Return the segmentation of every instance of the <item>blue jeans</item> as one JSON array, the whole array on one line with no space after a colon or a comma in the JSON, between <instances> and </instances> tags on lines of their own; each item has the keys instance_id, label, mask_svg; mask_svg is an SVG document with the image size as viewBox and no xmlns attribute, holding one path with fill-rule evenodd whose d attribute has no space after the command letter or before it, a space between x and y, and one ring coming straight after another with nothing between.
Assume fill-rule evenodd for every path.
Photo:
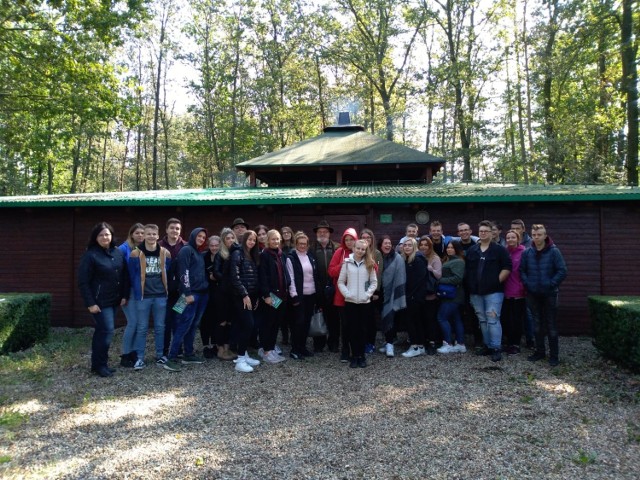
<instances>
[{"instance_id":1,"label":"blue jeans","mask_svg":"<svg viewBox=\"0 0 640 480\"><path fill-rule=\"evenodd\" d=\"M483 338L483 341L486 347L492 349L501 349L502 335L502 329L500 321L500 317L504 294L501 292L484 295L470 294L470 301L479 320L479 323Z\"/></svg>"},{"instance_id":2,"label":"blue jeans","mask_svg":"<svg viewBox=\"0 0 640 480\"><path fill-rule=\"evenodd\" d=\"M442 331L444 340L449 344L452 345L452 331L450 321L453 320L456 336L456 342L461 345L465 345L464 328L460 312L460 305L454 302L441 302L437 317Z\"/></svg>"},{"instance_id":3,"label":"blue jeans","mask_svg":"<svg viewBox=\"0 0 640 480\"><path fill-rule=\"evenodd\" d=\"M155 350L156 358L162 357L164 344L165 322L167 299L166 297L158 297L154 298L144 298L136 303L137 326L136 328L134 345L137 353L138 359L144 359L144 357L150 314L153 313L154 327Z\"/></svg>"},{"instance_id":4,"label":"blue jeans","mask_svg":"<svg viewBox=\"0 0 640 480\"><path fill-rule=\"evenodd\" d=\"M190 356L194 354L194 342L201 318L206 308L208 300L208 294L201 294L193 293L194 302L187 305L182 313L176 315L175 320L175 327L169 353L169 359L176 359L181 345L184 345L184 352L185 356Z\"/></svg>"},{"instance_id":5,"label":"blue jeans","mask_svg":"<svg viewBox=\"0 0 640 480\"><path fill-rule=\"evenodd\" d=\"M133 290L131 290L129 300L126 305L122 306L122 309L125 315L127 322L123 335L122 354L127 354L133 351L135 347L134 347L136 327L136 302L133 294Z\"/></svg>"},{"instance_id":6,"label":"blue jeans","mask_svg":"<svg viewBox=\"0 0 640 480\"><path fill-rule=\"evenodd\" d=\"M117 307L101 307L101 312L96 314L92 314L95 322L95 328L92 340L92 345L91 366L92 370L98 370L107 367L108 361L108 354L110 346L114 333L114 320Z\"/></svg>"}]
</instances>

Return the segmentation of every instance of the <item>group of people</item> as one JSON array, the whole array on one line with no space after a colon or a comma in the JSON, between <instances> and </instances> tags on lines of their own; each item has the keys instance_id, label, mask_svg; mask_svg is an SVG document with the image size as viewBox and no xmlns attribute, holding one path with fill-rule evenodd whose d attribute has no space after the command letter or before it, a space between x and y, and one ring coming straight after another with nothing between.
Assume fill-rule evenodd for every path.
<instances>
[{"instance_id":1,"label":"group of people","mask_svg":"<svg viewBox=\"0 0 640 480\"><path fill-rule=\"evenodd\" d=\"M503 353L518 354L524 330L528 345L536 349L528 358L532 362L546 358L545 336L548 340L549 362L554 367L559 361L557 322L558 289L567 272L563 257L546 232L544 225L533 225L530 237L522 220L515 219L503 239L500 223L480 221L477 238L467 223L458 224L457 236L444 235L441 222L432 221L427 235L418 236L419 225L409 223L404 236L396 246L387 234L377 239L372 230L345 229L338 244L330 239L334 228L324 219L313 228L313 238L285 226L278 230L259 225L252 230L241 217L211 237L203 227L194 228L186 242L181 236L182 224L176 217L166 221L166 235L161 239L158 225L137 223L130 227L126 242L116 247L112 226L102 221L92 229L87 250L80 261L78 283L85 305L95 320L91 370L104 378L114 374L107 361L118 306L122 308L127 320L123 338L121 366L144 369L149 319L153 316L155 363L169 371L181 371L181 364L204 363L204 357L233 362L236 372L250 373L262 362L275 365L287 359L281 346L290 345L288 357L300 361L326 349L340 355L340 360L354 368L367 367L366 355L375 352L377 331L382 331L385 341L378 351L394 358L397 331L407 331L410 344L402 357L466 352L464 316L474 315L484 344L475 352L500 362ZM310 321L320 311L328 334L312 336L312 348L308 348ZM193 344L199 331L202 342L202 357L197 354ZM259 359L249 355L250 348L256 349Z\"/></svg>"}]
</instances>

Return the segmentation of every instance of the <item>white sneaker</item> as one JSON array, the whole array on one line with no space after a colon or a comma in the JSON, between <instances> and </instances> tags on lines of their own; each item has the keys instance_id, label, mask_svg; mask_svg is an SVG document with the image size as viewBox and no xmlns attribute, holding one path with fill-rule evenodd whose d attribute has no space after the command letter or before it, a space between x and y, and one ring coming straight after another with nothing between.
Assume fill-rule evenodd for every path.
<instances>
[{"instance_id":1,"label":"white sneaker","mask_svg":"<svg viewBox=\"0 0 640 480\"><path fill-rule=\"evenodd\" d=\"M447 354L452 353L456 351L454 346L451 345L446 342L443 342L443 345L439 348L437 350L438 353L443 354Z\"/></svg>"},{"instance_id":2,"label":"white sneaker","mask_svg":"<svg viewBox=\"0 0 640 480\"><path fill-rule=\"evenodd\" d=\"M466 353L467 351L466 346L463 344L456 344L456 345L452 347L452 352L459 353Z\"/></svg>"},{"instance_id":3,"label":"white sneaker","mask_svg":"<svg viewBox=\"0 0 640 480\"><path fill-rule=\"evenodd\" d=\"M402 354L403 357L408 358L424 355L425 353L424 347L412 346L411 346L408 350L403 353Z\"/></svg>"},{"instance_id":4,"label":"white sneaker","mask_svg":"<svg viewBox=\"0 0 640 480\"><path fill-rule=\"evenodd\" d=\"M418 346L419 354L421 355L425 355L426 353L425 347L424 346L420 346L419 348Z\"/></svg>"},{"instance_id":5,"label":"white sneaker","mask_svg":"<svg viewBox=\"0 0 640 480\"><path fill-rule=\"evenodd\" d=\"M133 369L134 368L136 370L140 370L146 367L146 365L142 359L138 359L134 365Z\"/></svg>"},{"instance_id":6,"label":"white sneaker","mask_svg":"<svg viewBox=\"0 0 640 480\"><path fill-rule=\"evenodd\" d=\"M236 362L235 366L235 370L239 372L245 373L249 373L254 371L253 367L251 366L246 362L244 357L240 357L238 361Z\"/></svg>"},{"instance_id":7,"label":"white sneaker","mask_svg":"<svg viewBox=\"0 0 640 480\"><path fill-rule=\"evenodd\" d=\"M264 350L261 346L258 350L258 356L263 359L264 359L265 353L264 355Z\"/></svg>"},{"instance_id":8,"label":"white sneaker","mask_svg":"<svg viewBox=\"0 0 640 480\"><path fill-rule=\"evenodd\" d=\"M250 366L254 367L260 365L260 361L256 359L251 358L248 353L249 352L245 352L245 355L242 357L238 357L239 361L241 359Z\"/></svg>"},{"instance_id":9,"label":"white sneaker","mask_svg":"<svg viewBox=\"0 0 640 480\"><path fill-rule=\"evenodd\" d=\"M282 362L286 360L285 358L277 354L275 350L273 350L264 356L264 361L267 363L272 364L276 364Z\"/></svg>"},{"instance_id":10,"label":"white sneaker","mask_svg":"<svg viewBox=\"0 0 640 480\"><path fill-rule=\"evenodd\" d=\"M282 356L282 352L281 348L277 345L275 345L274 349L276 353L280 356Z\"/></svg>"},{"instance_id":11,"label":"white sneaker","mask_svg":"<svg viewBox=\"0 0 640 480\"><path fill-rule=\"evenodd\" d=\"M386 343L382 350L386 355L389 358L391 358L395 356L393 344L389 343Z\"/></svg>"}]
</instances>

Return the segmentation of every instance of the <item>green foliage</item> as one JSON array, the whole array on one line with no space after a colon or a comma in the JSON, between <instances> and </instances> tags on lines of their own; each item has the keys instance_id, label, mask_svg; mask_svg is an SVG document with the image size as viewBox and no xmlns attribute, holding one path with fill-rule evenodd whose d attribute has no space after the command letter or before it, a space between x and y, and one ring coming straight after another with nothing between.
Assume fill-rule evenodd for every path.
<instances>
[{"instance_id":1,"label":"green foliage","mask_svg":"<svg viewBox=\"0 0 640 480\"><path fill-rule=\"evenodd\" d=\"M578 465L585 466L596 463L597 459L597 454L594 452L585 452L584 450L580 449L575 457L573 458L573 462Z\"/></svg>"},{"instance_id":2,"label":"green foliage","mask_svg":"<svg viewBox=\"0 0 640 480\"><path fill-rule=\"evenodd\" d=\"M625 297L592 296L588 297L595 346L606 356L627 367L636 371L640 370L640 297Z\"/></svg>"},{"instance_id":3,"label":"green foliage","mask_svg":"<svg viewBox=\"0 0 640 480\"><path fill-rule=\"evenodd\" d=\"M0 299L0 355L9 352L13 352L27 348L38 342L46 341L49 333L49 314L52 297L48 294L1 294Z\"/></svg>"}]
</instances>

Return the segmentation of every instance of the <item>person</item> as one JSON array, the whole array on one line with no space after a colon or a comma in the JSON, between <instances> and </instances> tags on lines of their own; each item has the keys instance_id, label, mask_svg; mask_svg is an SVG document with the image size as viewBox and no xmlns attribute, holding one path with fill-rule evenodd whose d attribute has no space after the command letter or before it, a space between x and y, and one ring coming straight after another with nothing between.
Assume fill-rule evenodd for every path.
<instances>
[{"instance_id":1,"label":"person","mask_svg":"<svg viewBox=\"0 0 640 480\"><path fill-rule=\"evenodd\" d=\"M328 272L328 268L335 251L339 248L339 244L331 240L331 235L334 230L327 220L321 220L313 229L316 236L315 241L311 243L308 253L316 259L319 287L317 307L321 309L323 313L327 327L328 332L328 336L313 336L314 353L322 352L326 345L330 352L335 353L339 352L340 325L340 321L337 308L333 304L333 297L328 297L325 293L325 287L330 287L329 290L333 289L333 281Z\"/></svg>"},{"instance_id":2,"label":"person","mask_svg":"<svg viewBox=\"0 0 640 480\"><path fill-rule=\"evenodd\" d=\"M405 236L400 239L400 241L396 247L396 251L400 254L402 250L402 246L406 240L410 238L417 239L418 237L418 233L419 229L418 225L414 223L411 223L406 226L405 232Z\"/></svg>"},{"instance_id":3,"label":"person","mask_svg":"<svg viewBox=\"0 0 640 480\"><path fill-rule=\"evenodd\" d=\"M244 233L249 229L249 225L241 218L239 217L235 219L234 218L233 224L232 222L231 228L236 236L237 240L243 238Z\"/></svg>"},{"instance_id":4,"label":"person","mask_svg":"<svg viewBox=\"0 0 640 480\"><path fill-rule=\"evenodd\" d=\"M501 350L502 332L500 320L501 309L504 296L503 285L512 270L511 260L506 249L491 240L491 221L484 220L479 223L480 242L469 249L465 257L466 277L470 295L470 301L478 318L484 344L484 348L477 352L480 355L491 355L491 360L495 362L502 360Z\"/></svg>"},{"instance_id":5,"label":"person","mask_svg":"<svg viewBox=\"0 0 640 480\"><path fill-rule=\"evenodd\" d=\"M200 364L205 361L195 354L194 345L195 336L208 301L208 283L204 263L203 251L207 249L206 243L207 231L201 227L196 227L190 234L188 244L181 248L176 261L178 265L177 270L180 296L186 303L182 312L177 312L175 319L175 327L167 361L163 367L170 371L180 371L181 367L177 360L180 347L184 347L184 353L181 364Z\"/></svg>"},{"instance_id":6,"label":"person","mask_svg":"<svg viewBox=\"0 0 640 480\"><path fill-rule=\"evenodd\" d=\"M341 268L337 283L338 288L345 301L344 312L344 317L348 331L347 337L351 353L350 368L363 368L367 366L365 355L365 347L366 323L371 314L371 299L377 288L377 278L374 260L368 248L367 242L358 239L354 244L352 253L345 259Z\"/></svg>"},{"instance_id":7,"label":"person","mask_svg":"<svg viewBox=\"0 0 640 480\"><path fill-rule=\"evenodd\" d=\"M283 226L281 229L281 235L282 239L281 248L284 255L288 255L291 251L295 250L294 236L294 232L291 228L287 226Z\"/></svg>"},{"instance_id":8,"label":"person","mask_svg":"<svg viewBox=\"0 0 640 480\"><path fill-rule=\"evenodd\" d=\"M532 239L530 235L526 232L526 228L525 224L523 220L518 218L511 221L510 229L515 231L519 234L521 239L520 242L525 248L531 247L532 243Z\"/></svg>"},{"instance_id":9,"label":"person","mask_svg":"<svg viewBox=\"0 0 640 480\"><path fill-rule=\"evenodd\" d=\"M265 363L274 364L287 360L275 350L278 330L283 320L288 302L288 291L290 280L286 267L286 262L280 249L281 239L280 233L273 228L267 232L266 241L266 247L261 251L258 269L259 284L258 282L259 293L262 300L260 311L261 316L260 335L261 350L258 351Z\"/></svg>"},{"instance_id":10,"label":"person","mask_svg":"<svg viewBox=\"0 0 640 480\"><path fill-rule=\"evenodd\" d=\"M438 327L437 315L439 307L439 300L436 294L436 287L431 291L427 291L421 315L425 321L425 338L426 354L431 355L436 355L436 344L441 342L440 328ZM419 250L427 260L428 264L428 270L436 281L440 279L442 274L442 262L440 258L434 251L432 242L429 236L425 235L420 238L418 248ZM434 288L437 282L433 282Z\"/></svg>"},{"instance_id":11,"label":"person","mask_svg":"<svg viewBox=\"0 0 640 480\"><path fill-rule=\"evenodd\" d=\"M433 249L438 256L442 259L447 258L446 247L451 241L453 237L443 234L443 227L440 221L435 220L430 223L430 229L429 238L431 238L433 246Z\"/></svg>"},{"instance_id":12,"label":"person","mask_svg":"<svg viewBox=\"0 0 640 480\"><path fill-rule=\"evenodd\" d=\"M382 277L382 298L381 325L382 331L385 337L385 345L379 350L389 358L395 357L394 347L393 343L396 335L395 323L394 321L396 313L406 308L406 297L405 293L406 275L406 271L403 259L394 249L390 237L386 235L381 238L379 248L382 254L383 260Z\"/></svg>"},{"instance_id":13,"label":"person","mask_svg":"<svg viewBox=\"0 0 640 480\"><path fill-rule=\"evenodd\" d=\"M231 338L236 336L237 322L235 318L235 308L233 300L233 292L230 280L230 258L232 250L239 247L235 234L232 229L226 227L221 230L220 235L221 241L219 246L219 250L213 261L212 271L213 275L217 282L214 295L214 301L218 322L216 326L215 336L217 345L217 357L222 360L234 359L236 357L231 350Z\"/></svg>"},{"instance_id":14,"label":"person","mask_svg":"<svg viewBox=\"0 0 640 480\"><path fill-rule=\"evenodd\" d=\"M410 346L401 356L408 358L426 354L424 345L425 335L425 329L424 320L422 314L423 305L426 299L427 289L428 264L426 259L418 249L418 245L415 239L411 238L403 243L402 250L402 257L405 263L406 275L406 297L407 309L401 314L405 316L410 340Z\"/></svg>"},{"instance_id":15,"label":"person","mask_svg":"<svg viewBox=\"0 0 640 480\"><path fill-rule=\"evenodd\" d=\"M260 224L255 227L254 230L256 232L258 240L258 247L261 252L267 247L267 233L270 229L265 225Z\"/></svg>"},{"instance_id":16,"label":"person","mask_svg":"<svg viewBox=\"0 0 640 480\"><path fill-rule=\"evenodd\" d=\"M459 238L454 237L453 240L459 240L466 256L467 251L479 241L479 237L472 235L472 230L469 224L464 222L462 222L457 225Z\"/></svg>"},{"instance_id":17,"label":"person","mask_svg":"<svg viewBox=\"0 0 640 480\"><path fill-rule=\"evenodd\" d=\"M451 298L442 298L438 312L438 319L443 335L443 345L436 351L441 354L456 353L466 353L464 326L459 312L465 301L464 286L465 265L464 256L464 252L459 241L451 241L447 244L446 249L447 257L444 262L442 268L442 274L439 284L452 285L456 287L455 297ZM455 330L456 343L453 344L451 326L452 322Z\"/></svg>"},{"instance_id":18,"label":"person","mask_svg":"<svg viewBox=\"0 0 640 480\"><path fill-rule=\"evenodd\" d=\"M291 300L293 323L290 357L296 360L301 360L307 357L311 357L315 354L306 348L306 344L311 318L314 313L316 302L316 293L320 288L317 263L316 258L308 254L309 238L302 232L297 232L294 237L295 250L291 251L287 257L286 265L290 280L289 295Z\"/></svg>"},{"instance_id":19,"label":"person","mask_svg":"<svg viewBox=\"0 0 640 480\"><path fill-rule=\"evenodd\" d=\"M336 307L340 321L340 331L342 338L342 345L340 361L347 364L353 356L349 350L350 342L346 336L348 332L345 324L346 320L344 314L345 298L337 287L338 278L343 264L345 260L352 252L353 247L358 238L355 229L351 228L347 228L343 233L340 245L333 255L328 268L328 273L332 280L335 291L333 298L333 305Z\"/></svg>"},{"instance_id":20,"label":"person","mask_svg":"<svg viewBox=\"0 0 640 480\"><path fill-rule=\"evenodd\" d=\"M233 245L231 249L231 257L229 263L229 281L232 288L233 303L236 312L235 319L237 326L238 357L235 361L235 370L244 373L253 372L255 366L259 365L260 361L249 356L247 348L254 326L254 312L259 307L258 266L260 253L257 244L257 234L251 230L247 230L242 237L239 245Z\"/></svg>"},{"instance_id":21,"label":"person","mask_svg":"<svg viewBox=\"0 0 640 480\"><path fill-rule=\"evenodd\" d=\"M209 251L204 254L205 266L209 288L208 292L209 296L207 305L200 324L200 331L203 348L203 357L208 358L218 357L221 360L233 360L236 356L229 350L228 329L228 317L221 314L222 310L219 305L227 303L223 298L221 301L218 291L220 283L214 272L214 267L216 258L219 254L222 242L220 236L213 235L209 237L207 242Z\"/></svg>"},{"instance_id":22,"label":"person","mask_svg":"<svg viewBox=\"0 0 640 480\"><path fill-rule=\"evenodd\" d=\"M493 241L506 248L507 246L506 239L502 237L502 235L503 227L501 223L494 221L492 223L492 241Z\"/></svg>"},{"instance_id":23,"label":"person","mask_svg":"<svg viewBox=\"0 0 640 480\"><path fill-rule=\"evenodd\" d=\"M120 249L116 248L113 228L107 222L101 222L92 227L86 251L81 258L78 270L78 286L85 305L95 322L95 328L92 340L91 357L91 371L102 377L111 377L115 371L108 366L109 349L114 332L114 321L117 308L126 304L130 290L129 279L124 255Z\"/></svg>"},{"instance_id":24,"label":"person","mask_svg":"<svg viewBox=\"0 0 640 480\"><path fill-rule=\"evenodd\" d=\"M163 354L168 288L168 273L172 259L168 250L159 245L159 227L154 224L146 224L144 228L144 241L131 253L128 263L128 267L136 310L136 318L135 347L137 359L133 369L141 369L146 366L144 361L147 335L150 316L153 312L155 351L155 360L158 365L163 365L167 359Z\"/></svg>"},{"instance_id":25,"label":"person","mask_svg":"<svg viewBox=\"0 0 640 480\"><path fill-rule=\"evenodd\" d=\"M381 278L383 265L382 258L382 254L378 249L373 231L367 228L361 230L359 238L367 242L369 252L374 259L378 285L378 289L372 297L372 304L377 307L381 301L380 290L382 286ZM373 315L368 320L366 327L366 336L365 353L369 354L375 352L375 348L377 329L377 316L380 308L373 308L372 311Z\"/></svg>"},{"instance_id":26,"label":"person","mask_svg":"<svg viewBox=\"0 0 640 480\"><path fill-rule=\"evenodd\" d=\"M534 354L528 357L528 361L538 361L545 358L545 336L548 337L549 349L549 364L556 367L559 363L559 342L556 317L558 305L559 288L567 275L567 266L560 251L547 234L544 224L534 224L532 228L532 246L523 253L520 266L520 273L522 281L527 291L527 303L533 316L535 324L536 350Z\"/></svg>"},{"instance_id":27,"label":"person","mask_svg":"<svg viewBox=\"0 0 640 480\"><path fill-rule=\"evenodd\" d=\"M526 315L526 291L520 277L519 267L521 262L521 258L525 248L521 243L519 234L514 230L509 230L506 235L506 241L507 247L512 263L512 270L504 285L504 298L501 317L503 329L507 342L506 354L511 355L515 355L520 353L520 344L522 333L522 329Z\"/></svg>"},{"instance_id":28,"label":"person","mask_svg":"<svg viewBox=\"0 0 640 480\"><path fill-rule=\"evenodd\" d=\"M179 252L187 243L181 236L182 224L180 219L172 217L167 220L166 225L166 234L159 242L160 246L168 250L173 260L171 268L168 274L168 280L169 292L167 302L167 308L165 316L165 329L163 353L163 357L168 357L176 313L172 308L175 304L179 297L179 279L177 275L177 264L176 260Z\"/></svg>"},{"instance_id":29,"label":"person","mask_svg":"<svg viewBox=\"0 0 640 480\"><path fill-rule=\"evenodd\" d=\"M129 301L122 307L127 323L123 335L120 366L133 368L137 360L137 355L134 348L136 325L137 324L135 316L136 312L134 297L132 291L129 294ZM117 247L124 253L125 262L128 262L130 254L138 245L144 241L144 226L140 223L134 223L128 231L127 240Z\"/></svg>"}]
</instances>

